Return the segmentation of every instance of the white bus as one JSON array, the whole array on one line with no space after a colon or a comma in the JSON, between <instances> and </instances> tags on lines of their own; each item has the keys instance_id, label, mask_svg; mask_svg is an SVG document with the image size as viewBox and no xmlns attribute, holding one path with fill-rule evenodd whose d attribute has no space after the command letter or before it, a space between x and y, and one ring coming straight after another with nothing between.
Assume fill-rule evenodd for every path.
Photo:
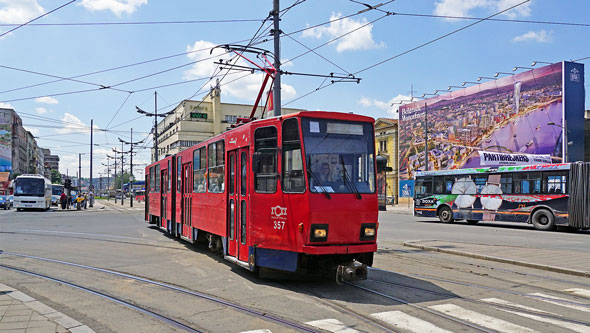
<instances>
[{"instance_id":1,"label":"white bus","mask_svg":"<svg viewBox=\"0 0 590 333\"><path fill-rule=\"evenodd\" d=\"M61 195L64 191L64 186L60 184L52 184L52 197L51 201L52 205L60 206L60 201Z\"/></svg>"},{"instance_id":2,"label":"white bus","mask_svg":"<svg viewBox=\"0 0 590 333\"><path fill-rule=\"evenodd\" d=\"M52 188L50 180L41 175L35 174L25 174L17 177L14 182L14 207L19 211L23 209L42 209L46 210L50 208L51 204Z\"/></svg>"}]
</instances>

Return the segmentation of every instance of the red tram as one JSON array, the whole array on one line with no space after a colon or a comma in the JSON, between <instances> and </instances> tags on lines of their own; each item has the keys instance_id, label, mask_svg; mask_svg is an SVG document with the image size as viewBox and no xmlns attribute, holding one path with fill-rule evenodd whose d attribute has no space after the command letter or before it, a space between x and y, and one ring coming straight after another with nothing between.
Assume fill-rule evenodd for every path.
<instances>
[{"instance_id":1,"label":"red tram","mask_svg":"<svg viewBox=\"0 0 590 333\"><path fill-rule=\"evenodd\" d=\"M178 153L151 164L146 169L146 220L173 235L189 242L206 241L211 249L221 252L225 259L252 271L263 268L306 273L324 273L336 271L338 279L366 279L366 266L372 266L378 226L378 202L376 187L373 117L333 112L308 111L248 122Z\"/></svg>"}]
</instances>

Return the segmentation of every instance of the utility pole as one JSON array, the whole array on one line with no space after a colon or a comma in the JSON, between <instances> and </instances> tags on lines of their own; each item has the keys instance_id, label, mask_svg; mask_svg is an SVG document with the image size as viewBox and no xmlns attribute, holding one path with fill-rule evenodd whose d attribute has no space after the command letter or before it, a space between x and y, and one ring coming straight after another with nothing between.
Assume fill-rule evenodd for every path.
<instances>
[{"instance_id":1,"label":"utility pole","mask_svg":"<svg viewBox=\"0 0 590 333\"><path fill-rule=\"evenodd\" d=\"M107 160L107 164L102 163L102 165L107 167L107 201L110 201L110 164L109 162L111 157L107 155L106 154Z\"/></svg>"},{"instance_id":2,"label":"utility pole","mask_svg":"<svg viewBox=\"0 0 590 333\"><path fill-rule=\"evenodd\" d=\"M155 91L154 94L154 100L155 104L154 113L154 134L155 154L155 161L159 161L158 142L158 132L157 125L158 121L157 106L157 91Z\"/></svg>"},{"instance_id":3,"label":"utility pole","mask_svg":"<svg viewBox=\"0 0 590 333\"><path fill-rule=\"evenodd\" d=\"M279 21L280 19L279 14L280 8L279 4L279 0L273 0L273 9L271 13L273 18L273 28L271 32L274 36L274 66L276 70L274 81L273 90L273 116L281 116L281 80L280 57L280 36L281 32L279 26Z\"/></svg>"},{"instance_id":4,"label":"utility pole","mask_svg":"<svg viewBox=\"0 0 590 333\"><path fill-rule=\"evenodd\" d=\"M120 184L121 190L121 205L124 205L124 197L123 184L124 166L124 160L123 147L123 143L121 143L122 150L121 151L121 186Z\"/></svg>"},{"instance_id":5,"label":"utility pole","mask_svg":"<svg viewBox=\"0 0 590 333\"><path fill-rule=\"evenodd\" d=\"M428 120L427 116L428 114L427 103L425 103L425 126L424 124L425 130L425 171L428 171L429 166L428 155L428 123L427 125Z\"/></svg>"},{"instance_id":6,"label":"utility pole","mask_svg":"<svg viewBox=\"0 0 590 333\"><path fill-rule=\"evenodd\" d=\"M111 157L107 155L107 157L112 158L113 158L114 162L114 184L113 188L115 191L115 204L117 203L116 190L116 185L117 167L117 161L116 150L113 149L114 153L115 151L115 156L113 157ZM110 193L109 194L110 196Z\"/></svg>"},{"instance_id":7,"label":"utility pole","mask_svg":"<svg viewBox=\"0 0 590 333\"><path fill-rule=\"evenodd\" d=\"M79 163L78 180L78 193L80 193L82 187L81 182L81 153L79 153Z\"/></svg>"},{"instance_id":8,"label":"utility pole","mask_svg":"<svg viewBox=\"0 0 590 333\"><path fill-rule=\"evenodd\" d=\"M90 192L92 191L94 196L93 175L93 125L93 119L91 119L90 138L90 176L89 195L89 207L93 207L93 203L94 201L92 197L90 197Z\"/></svg>"},{"instance_id":9,"label":"utility pole","mask_svg":"<svg viewBox=\"0 0 590 333\"><path fill-rule=\"evenodd\" d=\"M128 153L130 154L130 183L129 181L130 187L130 207L133 207L133 180L134 182L133 175L133 146L136 145L140 144L144 142L144 140L139 141L137 142L133 142L133 131L131 127L131 140L130 142L123 140L120 137L119 140L122 144L128 144L130 145L130 149Z\"/></svg>"}]
</instances>

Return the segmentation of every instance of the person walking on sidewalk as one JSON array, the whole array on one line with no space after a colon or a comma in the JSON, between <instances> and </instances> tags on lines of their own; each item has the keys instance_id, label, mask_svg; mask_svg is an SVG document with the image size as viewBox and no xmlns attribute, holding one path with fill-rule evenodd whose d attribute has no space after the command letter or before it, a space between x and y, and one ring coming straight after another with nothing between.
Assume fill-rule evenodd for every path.
<instances>
[{"instance_id":1,"label":"person walking on sidewalk","mask_svg":"<svg viewBox=\"0 0 590 333\"><path fill-rule=\"evenodd\" d=\"M62 191L62 193L60 197L60 202L62 210L64 210L66 208L66 204L67 196L64 191L63 193Z\"/></svg>"}]
</instances>

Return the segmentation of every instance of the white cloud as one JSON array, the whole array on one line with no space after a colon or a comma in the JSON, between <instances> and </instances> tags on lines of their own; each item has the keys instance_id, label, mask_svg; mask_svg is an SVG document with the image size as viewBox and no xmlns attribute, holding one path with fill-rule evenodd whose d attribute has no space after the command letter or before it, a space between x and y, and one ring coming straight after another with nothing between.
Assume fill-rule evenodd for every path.
<instances>
[{"instance_id":1,"label":"white cloud","mask_svg":"<svg viewBox=\"0 0 590 333\"><path fill-rule=\"evenodd\" d=\"M34 136L38 136L39 134L40 133L38 128L34 128L26 126L23 126L25 130L29 131Z\"/></svg>"},{"instance_id":2,"label":"white cloud","mask_svg":"<svg viewBox=\"0 0 590 333\"><path fill-rule=\"evenodd\" d=\"M90 126L84 123L78 118L74 115L66 112L61 120L64 124L64 127L55 130L60 134L67 134L85 132L83 133L90 132Z\"/></svg>"},{"instance_id":3,"label":"white cloud","mask_svg":"<svg viewBox=\"0 0 590 333\"><path fill-rule=\"evenodd\" d=\"M44 114L48 112L47 109L46 109L42 107L39 107L34 110L39 114Z\"/></svg>"},{"instance_id":4,"label":"white cloud","mask_svg":"<svg viewBox=\"0 0 590 333\"><path fill-rule=\"evenodd\" d=\"M54 104L58 104L59 102L58 100L52 97L44 96L46 97L40 97L35 99L36 104L37 103Z\"/></svg>"},{"instance_id":5,"label":"white cloud","mask_svg":"<svg viewBox=\"0 0 590 333\"><path fill-rule=\"evenodd\" d=\"M329 26L325 27L321 26L303 31L302 36L305 37L313 37L319 39L325 36L331 39L341 36L358 28L360 29L353 32L335 41L337 44L336 49L339 53L348 50L359 50L380 48L386 45L382 42L376 43L373 39L372 31L373 27L373 23L360 28L368 22L365 18L357 20L346 18L340 20L332 22ZM331 21L342 17L341 13L335 14L333 13L330 18Z\"/></svg>"},{"instance_id":6,"label":"white cloud","mask_svg":"<svg viewBox=\"0 0 590 333\"><path fill-rule=\"evenodd\" d=\"M434 15L453 16L473 16L472 12L477 9L483 9L489 12L498 12L506 9L518 4L522 0L440 0L435 3ZM530 1L506 12L502 15L512 18L530 16L531 12Z\"/></svg>"},{"instance_id":7,"label":"white cloud","mask_svg":"<svg viewBox=\"0 0 590 333\"><path fill-rule=\"evenodd\" d=\"M11 105L12 104L7 103L0 102L0 108L13 109L15 108Z\"/></svg>"},{"instance_id":8,"label":"white cloud","mask_svg":"<svg viewBox=\"0 0 590 333\"><path fill-rule=\"evenodd\" d=\"M37 0L0 0L0 23L13 24L23 23L28 21L44 13L46 11L39 5Z\"/></svg>"},{"instance_id":9,"label":"white cloud","mask_svg":"<svg viewBox=\"0 0 590 333\"><path fill-rule=\"evenodd\" d=\"M209 50L202 52L195 52L189 53L188 57L194 61L204 60L193 65L190 69L184 72L183 79L188 80L212 76L213 73L220 74L216 71L217 65L213 62L224 58L224 62L232 57L222 49L218 48L213 50L212 54L215 58L205 60L202 59L211 57ZM256 98L264 78L263 74L257 73L245 77L229 84L221 86L222 94L227 94L237 98L252 101ZM203 49L211 49L217 45L207 41L196 41L193 46L187 46L187 52ZM296 95L296 88L281 82L282 94L283 99L293 99ZM226 77L222 83L228 82L243 74L238 71L238 74ZM236 64L243 66L251 66L240 58ZM215 79L211 84L215 86ZM267 89L271 86L267 85Z\"/></svg>"},{"instance_id":10,"label":"white cloud","mask_svg":"<svg viewBox=\"0 0 590 333\"><path fill-rule=\"evenodd\" d=\"M139 6L148 4L148 0L82 0L82 2L78 4L90 11L98 11L109 10L115 14L115 15L120 16L124 13L131 14L135 12Z\"/></svg>"},{"instance_id":11,"label":"white cloud","mask_svg":"<svg viewBox=\"0 0 590 333\"><path fill-rule=\"evenodd\" d=\"M535 41L541 43L548 43L552 41L553 31L548 32L544 30L539 30L541 31L530 31L521 35L517 36L512 39L513 42L518 42Z\"/></svg>"},{"instance_id":12,"label":"white cloud","mask_svg":"<svg viewBox=\"0 0 590 333\"><path fill-rule=\"evenodd\" d=\"M408 101L412 98L409 96L399 94L392 98L387 102L375 99L368 98L363 96L358 102L361 106L368 108L374 107L382 110L387 111L388 115L395 119L399 118L397 114L401 101Z\"/></svg>"}]
</instances>

